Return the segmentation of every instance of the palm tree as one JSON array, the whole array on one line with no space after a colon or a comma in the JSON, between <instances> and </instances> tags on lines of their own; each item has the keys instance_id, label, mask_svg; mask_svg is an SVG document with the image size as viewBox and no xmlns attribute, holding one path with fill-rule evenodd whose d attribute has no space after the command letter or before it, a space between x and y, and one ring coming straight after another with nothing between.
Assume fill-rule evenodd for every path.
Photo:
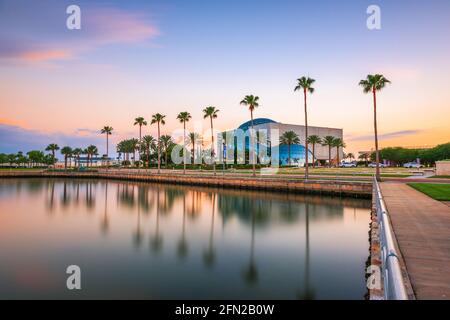
<instances>
[{"instance_id":1,"label":"palm tree","mask_svg":"<svg viewBox=\"0 0 450 320\"><path fill-rule=\"evenodd\" d=\"M98 148L94 145L89 145L86 149L85 151L88 157L88 163L90 162L91 167L93 159L92 161L93 156L98 155Z\"/></svg>"},{"instance_id":2,"label":"palm tree","mask_svg":"<svg viewBox=\"0 0 450 320\"><path fill-rule=\"evenodd\" d=\"M293 131L285 131L280 138L280 144L283 144L288 146L288 165L292 164L291 163L291 145L296 145L300 144L300 140L297 134Z\"/></svg>"},{"instance_id":3,"label":"palm tree","mask_svg":"<svg viewBox=\"0 0 450 320\"><path fill-rule=\"evenodd\" d=\"M167 170L168 162L168 154L170 149L174 144L173 140L172 142L172 137L169 135L165 135L161 136L160 140L163 152L164 152L165 158L165 167Z\"/></svg>"},{"instance_id":4,"label":"palm tree","mask_svg":"<svg viewBox=\"0 0 450 320\"><path fill-rule=\"evenodd\" d=\"M133 153L133 164L137 163L136 162L136 150L139 150L140 145L140 141L137 139L133 138L128 140L129 142L129 151ZM140 160L138 163L138 167L139 165Z\"/></svg>"},{"instance_id":5,"label":"palm tree","mask_svg":"<svg viewBox=\"0 0 450 320\"><path fill-rule=\"evenodd\" d=\"M251 114L251 136L252 146L254 149L253 142L253 112L259 105L258 100L259 102L259 97L257 96L250 95L246 95L242 101L240 103L241 105L248 106L249 109ZM250 153L253 155L252 158L253 176L255 176L256 175L255 170L255 161L256 163L255 155L256 151L254 150Z\"/></svg>"},{"instance_id":6,"label":"palm tree","mask_svg":"<svg viewBox=\"0 0 450 320\"><path fill-rule=\"evenodd\" d=\"M382 90L387 84L392 83L381 74L376 74L374 75L367 75L366 79L359 81L359 85L363 87L363 92L368 93L372 92L373 96L374 118L374 126L375 146L376 168L376 177L377 181L380 181L379 157L378 141L377 118L377 111L376 92Z\"/></svg>"},{"instance_id":7,"label":"palm tree","mask_svg":"<svg viewBox=\"0 0 450 320\"><path fill-rule=\"evenodd\" d=\"M315 146L316 144L320 144L322 143L322 139L317 135L312 135L308 137L307 142L310 144L312 144L312 148L313 162L313 168L315 168L316 159L315 154Z\"/></svg>"},{"instance_id":8,"label":"palm tree","mask_svg":"<svg viewBox=\"0 0 450 320\"><path fill-rule=\"evenodd\" d=\"M165 124L165 120L164 119L165 117L166 116L159 113L157 113L153 115L152 116L151 124L157 123L158 131L158 173L160 173L160 159L161 153L160 126Z\"/></svg>"},{"instance_id":9,"label":"palm tree","mask_svg":"<svg viewBox=\"0 0 450 320\"><path fill-rule=\"evenodd\" d=\"M114 129L110 126L104 126L101 130L101 134L105 134L106 136L106 158L109 158L109 135L111 135L113 130Z\"/></svg>"},{"instance_id":10,"label":"palm tree","mask_svg":"<svg viewBox=\"0 0 450 320\"><path fill-rule=\"evenodd\" d=\"M195 148L196 142L200 139L200 135L198 133L194 132L190 132L189 135L189 139L192 146L192 164L195 164L195 158L196 160L195 153Z\"/></svg>"},{"instance_id":11,"label":"palm tree","mask_svg":"<svg viewBox=\"0 0 450 320\"><path fill-rule=\"evenodd\" d=\"M45 151L49 151L53 154L52 155L54 161L56 160L55 153L56 151L60 149L58 145L54 143L51 144L50 144L46 147Z\"/></svg>"},{"instance_id":12,"label":"palm tree","mask_svg":"<svg viewBox=\"0 0 450 320\"><path fill-rule=\"evenodd\" d=\"M355 157L353 153L348 153L347 156L348 160L349 158L351 162L352 160L352 159L356 158Z\"/></svg>"},{"instance_id":13,"label":"palm tree","mask_svg":"<svg viewBox=\"0 0 450 320\"><path fill-rule=\"evenodd\" d=\"M335 138L333 142L333 147L336 147L337 153L336 159L337 161L337 165L338 167L340 162L339 153L339 149L340 147L344 148L347 146L341 138Z\"/></svg>"},{"instance_id":14,"label":"palm tree","mask_svg":"<svg viewBox=\"0 0 450 320\"><path fill-rule=\"evenodd\" d=\"M314 84L315 80L311 78L302 77L298 79L297 80L297 85L294 89L294 93L296 91L303 90L304 96L304 103L305 125L305 162L306 160L305 167L305 179L308 179L309 156L308 141L308 133L307 110L307 93L309 92L310 94L314 93L315 89L311 86Z\"/></svg>"},{"instance_id":15,"label":"palm tree","mask_svg":"<svg viewBox=\"0 0 450 320\"><path fill-rule=\"evenodd\" d=\"M208 118L209 117L210 118L211 136L211 158L213 163L213 167L214 175L216 174L215 157L214 138L213 123L213 119L217 118L219 110L217 109L213 106L207 106L203 111L204 115L204 119Z\"/></svg>"},{"instance_id":16,"label":"palm tree","mask_svg":"<svg viewBox=\"0 0 450 320\"><path fill-rule=\"evenodd\" d=\"M365 152L366 153L361 153L358 158L361 160L364 160L365 162L365 167L369 166L368 165L368 159L370 155L369 153Z\"/></svg>"},{"instance_id":17,"label":"palm tree","mask_svg":"<svg viewBox=\"0 0 450 320\"><path fill-rule=\"evenodd\" d=\"M147 157L148 167L150 167L150 151L152 148L153 150L156 145L156 139L150 135L145 135L142 139L142 144L145 150Z\"/></svg>"},{"instance_id":18,"label":"palm tree","mask_svg":"<svg viewBox=\"0 0 450 320\"><path fill-rule=\"evenodd\" d=\"M139 143L143 142L142 141L142 126L146 126L147 125L147 121L142 117L136 117L135 120L134 125L139 125ZM139 159L140 161L140 158Z\"/></svg>"},{"instance_id":19,"label":"palm tree","mask_svg":"<svg viewBox=\"0 0 450 320\"><path fill-rule=\"evenodd\" d=\"M66 146L61 149L61 154L64 155L64 169L67 170L67 165L68 157L71 156L71 155L73 151L69 146Z\"/></svg>"},{"instance_id":20,"label":"palm tree","mask_svg":"<svg viewBox=\"0 0 450 320\"><path fill-rule=\"evenodd\" d=\"M329 167L331 167L331 149L334 145L334 140L336 139L332 136L325 136L322 140L322 146L328 146L328 151Z\"/></svg>"},{"instance_id":21,"label":"palm tree","mask_svg":"<svg viewBox=\"0 0 450 320\"><path fill-rule=\"evenodd\" d=\"M74 150L73 148L72 154L75 158L77 168L78 166L79 168L79 164L80 156L83 152L84 151L80 148L75 148Z\"/></svg>"},{"instance_id":22,"label":"palm tree","mask_svg":"<svg viewBox=\"0 0 450 320\"><path fill-rule=\"evenodd\" d=\"M191 117L190 113L188 112L180 112L177 117L178 120L182 123L183 123L183 174L187 173L186 172L186 122L188 122Z\"/></svg>"}]
</instances>

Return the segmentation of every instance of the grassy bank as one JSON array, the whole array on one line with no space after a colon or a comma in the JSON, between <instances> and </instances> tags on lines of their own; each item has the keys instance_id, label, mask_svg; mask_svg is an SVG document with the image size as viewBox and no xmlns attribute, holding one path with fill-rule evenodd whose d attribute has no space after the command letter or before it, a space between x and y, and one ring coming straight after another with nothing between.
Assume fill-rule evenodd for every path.
<instances>
[{"instance_id":1,"label":"grassy bank","mask_svg":"<svg viewBox=\"0 0 450 320\"><path fill-rule=\"evenodd\" d=\"M408 185L421 192L436 200L441 201L450 201L450 184L427 183L409 183Z\"/></svg>"}]
</instances>

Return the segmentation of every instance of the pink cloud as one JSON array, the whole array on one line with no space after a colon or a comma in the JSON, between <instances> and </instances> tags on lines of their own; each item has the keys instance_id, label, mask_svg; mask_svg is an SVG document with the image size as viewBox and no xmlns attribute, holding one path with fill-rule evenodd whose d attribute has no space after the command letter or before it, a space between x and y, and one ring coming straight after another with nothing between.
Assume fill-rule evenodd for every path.
<instances>
[{"instance_id":1,"label":"pink cloud","mask_svg":"<svg viewBox=\"0 0 450 320\"><path fill-rule=\"evenodd\" d=\"M74 31L60 38L52 34L45 34L46 39L55 36L55 42L42 40L38 43L24 41L31 36L27 33L11 41L6 40L3 48L0 48L0 59L5 59L14 62L25 63L43 63L62 60L74 59L87 52L95 50L108 45L145 43L160 35L158 28L150 21L148 16L141 13L121 10L113 8L96 8L83 11L82 20L82 29Z\"/></svg>"}]
</instances>

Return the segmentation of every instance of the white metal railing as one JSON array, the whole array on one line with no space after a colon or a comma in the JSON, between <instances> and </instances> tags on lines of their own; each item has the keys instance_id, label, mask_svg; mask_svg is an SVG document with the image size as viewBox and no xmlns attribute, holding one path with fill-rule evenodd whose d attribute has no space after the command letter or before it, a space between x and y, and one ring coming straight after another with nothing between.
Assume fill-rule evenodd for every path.
<instances>
[{"instance_id":1,"label":"white metal railing","mask_svg":"<svg viewBox=\"0 0 450 320\"><path fill-rule=\"evenodd\" d=\"M382 265L382 275L384 286L384 298L387 300L408 300L408 297L399 261L399 256L395 244L395 236L392 229L389 216L381 192L379 185L374 176L373 182L374 194L376 206L380 244L380 249Z\"/></svg>"}]
</instances>

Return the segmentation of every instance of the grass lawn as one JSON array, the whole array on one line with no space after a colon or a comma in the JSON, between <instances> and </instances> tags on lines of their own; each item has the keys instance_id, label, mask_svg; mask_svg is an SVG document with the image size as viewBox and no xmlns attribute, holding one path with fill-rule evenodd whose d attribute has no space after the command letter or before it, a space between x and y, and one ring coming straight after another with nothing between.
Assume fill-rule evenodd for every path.
<instances>
[{"instance_id":1,"label":"grass lawn","mask_svg":"<svg viewBox=\"0 0 450 320\"><path fill-rule=\"evenodd\" d=\"M450 175L439 175L441 176L436 175L434 176L429 177L432 178L439 178L446 179L450 179Z\"/></svg>"},{"instance_id":2,"label":"grass lawn","mask_svg":"<svg viewBox=\"0 0 450 320\"><path fill-rule=\"evenodd\" d=\"M450 201L450 184L427 183L409 183L408 185L421 192L436 200L443 201Z\"/></svg>"}]
</instances>

